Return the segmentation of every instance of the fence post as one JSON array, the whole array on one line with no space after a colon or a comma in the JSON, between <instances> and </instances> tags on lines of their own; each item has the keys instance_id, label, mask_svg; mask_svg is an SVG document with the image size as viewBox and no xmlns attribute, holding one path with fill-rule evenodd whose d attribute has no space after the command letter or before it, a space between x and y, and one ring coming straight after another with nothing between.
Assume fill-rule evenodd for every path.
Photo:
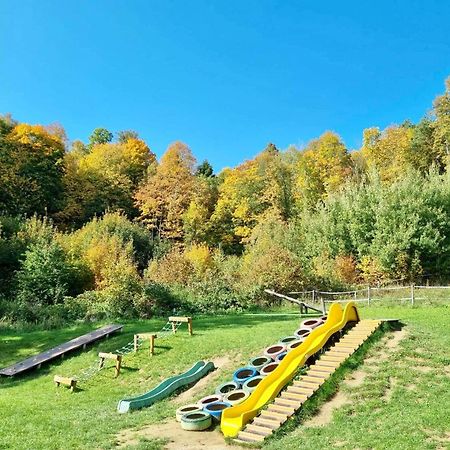
<instances>
[{"instance_id":1,"label":"fence post","mask_svg":"<svg viewBox=\"0 0 450 450\"><path fill-rule=\"evenodd\" d=\"M371 299L371 291L370 284L367 289L367 303L370 307Z\"/></svg>"},{"instance_id":2,"label":"fence post","mask_svg":"<svg viewBox=\"0 0 450 450\"><path fill-rule=\"evenodd\" d=\"M314 304L315 300L315 291L313 288L312 293L312 301Z\"/></svg>"},{"instance_id":3,"label":"fence post","mask_svg":"<svg viewBox=\"0 0 450 450\"><path fill-rule=\"evenodd\" d=\"M411 284L411 305L414 306L415 298L414 284L415 283Z\"/></svg>"},{"instance_id":4,"label":"fence post","mask_svg":"<svg viewBox=\"0 0 450 450\"><path fill-rule=\"evenodd\" d=\"M326 309L325 302L323 296L321 296L321 303L323 314L326 315Z\"/></svg>"}]
</instances>

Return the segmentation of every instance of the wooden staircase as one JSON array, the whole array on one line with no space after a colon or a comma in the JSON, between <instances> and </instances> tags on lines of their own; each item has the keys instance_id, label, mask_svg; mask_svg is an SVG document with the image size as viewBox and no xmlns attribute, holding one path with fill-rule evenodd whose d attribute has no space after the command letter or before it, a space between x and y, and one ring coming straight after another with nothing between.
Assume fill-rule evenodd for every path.
<instances>
[{"instance_id":1,"label":"wooden staircase","mask_svg":"<svg viewBox=\"0 0 450 450\"><path fill-rule=\"evenodd\" d=\"M239 443L259 443L276 430L301 407L303 403L317 391L320 387L337 369L349 356L353 354L380 325L382 321L376 320L363 320L358 323L333 346L316 361L299 380L294 380L292 384L270 403L267 409L262 410L260 414L239 433L235 441Z\"/></svg>"}]
</instances>

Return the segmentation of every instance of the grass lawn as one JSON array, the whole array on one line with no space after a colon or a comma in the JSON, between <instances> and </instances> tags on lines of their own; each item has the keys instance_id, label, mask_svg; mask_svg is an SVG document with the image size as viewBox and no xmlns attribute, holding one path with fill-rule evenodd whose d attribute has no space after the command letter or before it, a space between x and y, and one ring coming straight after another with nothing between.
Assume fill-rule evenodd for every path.
<instances>
[{"instance_id":1,"label":"grass lawn","mask_svg":"<svg viewBox=\"0 0 450 450\"><path fill-rule=\"evenodd\" d=\"M119 378L113 380L113 369L108 367L88 382L80 384L82 390L72 394L68 389L55 387L52 381L55 374L70 376L95 362L98 351L112 351L130 341L135 332L156 331L162 327L164 320L124 322L124 331L91 347L86 352L79 352L16 379L0 378L0 449L107 449L116 447L118 431L161 422L174 415L174 399L166 399L146 409L120 416L116 411L118 400L126 396L142 393L163 379L186 370L199 360L228 357L228 362L215 378L195 396L194 400L211 393L220 382L228 380L235 369L244 364L266 346L293 332L299 323L298 317L291 315L231 315L194 318L194 337L189 337L186 328L182 327L178 334L157 342L156 354L152 359L145 349L132 356L125 357L123 370ZM393 333L387 333L372 341L343 368L316 399L265 443L265 448L276 449L320 448L401 449L425 449L450 448L450 308L444 306L422 307L376 307L361 307L362 318L400 317L404 324L404 338L395 346L390 344ZM91 330L86 324L53 331L25 331L0 329L0 367L7 365ZM337 399L332 398L334 389L339 389L341 403L324 422L323 409ZM156 449L164 447L161 439L146 439L132 449ZM325 424L316 427L313 419ZM357 380L346 381L357 374Z\"/></svg>"}]
</instances>

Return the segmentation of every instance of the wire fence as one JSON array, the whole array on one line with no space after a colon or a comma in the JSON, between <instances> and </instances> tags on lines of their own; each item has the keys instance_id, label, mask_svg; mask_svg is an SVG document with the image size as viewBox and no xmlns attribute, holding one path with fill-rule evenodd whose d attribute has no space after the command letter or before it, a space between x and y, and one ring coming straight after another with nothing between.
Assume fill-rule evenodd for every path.
<instances>
[{"instance_id":1,"label":"wire fence","mask_svg":"<svg viewBox=\"0 0 450 450\"><path fill-rule=\"evenodd\" d=\"M289 292L288 295L309 304L318 306L324 311L326 307L326 304L334 302L345 302L352 301L357 303L371 305L375 303L382 303L409 305L446 303L450 303L450 286L436 286L420 285L410 284L412 285L373 286L361 287L355 290L341 291L328 291L314 290Z\"/></svg>"}]
</instances>

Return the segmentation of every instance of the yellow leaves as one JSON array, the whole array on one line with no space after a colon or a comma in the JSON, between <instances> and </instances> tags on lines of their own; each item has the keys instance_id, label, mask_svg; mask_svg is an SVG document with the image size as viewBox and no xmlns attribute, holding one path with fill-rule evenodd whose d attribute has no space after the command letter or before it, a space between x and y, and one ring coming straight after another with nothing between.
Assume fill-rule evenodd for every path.
<instances>
[{"instance_id":1,"label":"yellow leaves","mask_svg":"<svg viewBox=\"0 0 450 450\"><path fill-rule=\"evenodd\" d=\"M199 274L204 274L208 269L212 269L214 265L213 259L210 248L203 244L194 244L189 248L185 250L185 256L188 261L192 264L195 270Z\"/></svg>"},{"instance_id":2,"label":"yellow leaves","mask_svg":"<svg viewBox=\"0 0 450 450\"><path fill-rule=\"evenodd\" d=\"M55 150L60 151L64 151L64 139L63 141L64 131L60 128L53 127L47 128L41 125L32 125L24 123L21 123L16 125L9 135L8 137L10 140L29 145L36 150L42 151L46 154L52 154Z\"/></svg>"},{"instance_id":3,"label":"yellow leaves","mask_svg":"<svg viewBox=\"0 0 450 450\"><path fill-rule=\"evenodd\" d=\"M414 132L413 128L404 126L399 126L395 125L387 128L382 132L377 128L372 128L364 130L362 153L366 159L368 168L376 169L380 174L382 180L390 182L397 179L408 169L409 163L412 159L411 150L411 143Z\"/></svg>"}]
</instances>

